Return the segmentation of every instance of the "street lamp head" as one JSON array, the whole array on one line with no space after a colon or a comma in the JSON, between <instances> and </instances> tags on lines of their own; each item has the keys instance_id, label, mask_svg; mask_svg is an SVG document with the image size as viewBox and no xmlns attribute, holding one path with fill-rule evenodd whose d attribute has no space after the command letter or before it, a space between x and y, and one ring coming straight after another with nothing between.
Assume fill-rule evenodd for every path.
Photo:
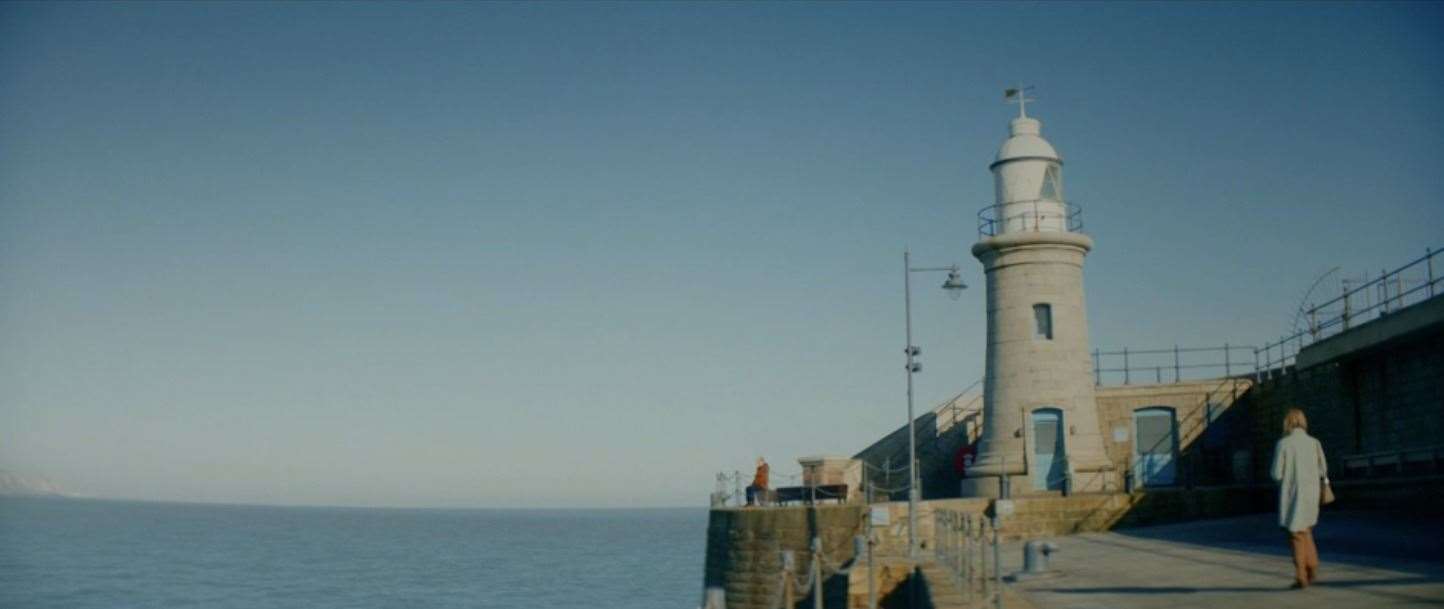
<instances>
[{"instance_id":1,"label":"street lamp head","mask_svg":"<svg viewBox=\"0 0 1444 609\"><path fill-rule=\"evenodd\" d=\"M956 300L960 298L962 290L967 288L966 284L963 282L959 273L956 269L949 271L948 277L942 285L942 289L947 290L951 299Z\"/></svg>"}]
</instances>

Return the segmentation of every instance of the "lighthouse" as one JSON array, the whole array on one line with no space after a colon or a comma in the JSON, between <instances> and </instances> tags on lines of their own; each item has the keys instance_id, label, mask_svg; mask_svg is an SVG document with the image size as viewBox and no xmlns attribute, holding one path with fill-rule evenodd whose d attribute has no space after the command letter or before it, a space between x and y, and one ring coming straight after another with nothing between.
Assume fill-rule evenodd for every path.
<instances>
[{"instance_id":1,"label":"lighthouse","mask_svg":"<svg viewBox=\"0 0 1444 609\"><path fill-rule=\"evenodd\" d=\"M1026 91L1010 90L1008 96L1019 104L1019 113L990 167L995 183L995 203L979 211L979 239L971 251L984 267L986 280L987 328L983 423L975 461L962 483L963 496L998 496L1001 476L1007 475L1013 496L1071 490L1078 491L1102 490L1113 469L1104 452L1095 398L1083 282L1083 263L1094 241L1082 231L1081 210L1066 200L1062 177L1063 159L1041 133L1041 121L1026 116Z\"/></svg>"}]
</instances>

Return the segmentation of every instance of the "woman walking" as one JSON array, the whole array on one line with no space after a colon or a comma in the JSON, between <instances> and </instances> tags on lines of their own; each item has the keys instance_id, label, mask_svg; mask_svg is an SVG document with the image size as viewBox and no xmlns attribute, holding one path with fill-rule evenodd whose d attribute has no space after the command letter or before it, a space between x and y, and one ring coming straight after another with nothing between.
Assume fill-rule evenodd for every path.
<instances>
[{"instance_id":1,"label":"woman walking","mask_svg":"<svg viewBox=\"0 0 1444 609\"><path fill-rule=\"evenodd\" d=\"M1279 523L1287 532L1296 570L1293 588L1302 590L1315 581L1319 564L1317 550L1313 540L1312 529L1317 522L1323 486L1327 484L1327 467L1320 442L1307 433L1307 420L1300 409L1292 408L1286 414L1283 423L1284 436L1277 442L1271 468L1272 479L1279 484Z\"/></svg>"}]
</instances>

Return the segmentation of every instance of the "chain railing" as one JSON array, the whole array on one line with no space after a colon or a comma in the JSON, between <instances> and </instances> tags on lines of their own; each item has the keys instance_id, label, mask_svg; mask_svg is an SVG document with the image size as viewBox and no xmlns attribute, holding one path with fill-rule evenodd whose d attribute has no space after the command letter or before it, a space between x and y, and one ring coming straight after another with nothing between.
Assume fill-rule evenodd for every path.
<instances>
[{"instance_id":1,"label":"chain railing","mask_svg":"<svg viewBox=\"0 0 1444 609\"><path fill-rule=\"evenodd\" d=\"M811 542L810 559L806 568L806 579L799 579L796 564L796 553L790 550L782 550L780 558L782 567L779 574L779 583L774 592L770 609L793 609L798 596L811 595L814 609L822 609L824 605L823 581L835 575L847 575L859 564L859 560L866 547L866 540L859 536L854 538L852 555L844 560L829 560L820 538L814 537Z\"/></svg>"},{"instance_id":2,"label":"chain railing","mask_svg":"<svg viewBox=\"0 0 1444 609\"><path fill-rule=\"evenodd\" d=\"M909 490L906 464L893 467L889 464L875 466L865 461L858 461L863 471L857 490L863 504L886 500L889 496ZM710 507L715 508L742 506L746 504L746 487L750 486L751 478L742 472L735 470L731 472L716 472L714 490L710 496ZM799 471L795 473L769 472L769 490L774 492L780 487L806 487L810 495L805 500L814 503L820 500L834 500L847 503L852 497L842 495L830 489L830 485L811 483L805 472ZM769 501L757 501L759 507L768 506Z\"/></svg>"},{"instance_id":3,"label":"chain railing","mask_svg":"<svg viewBox=\"0 0 1444 609\"><path fill-rule=\"evenodd\" d=\"M1212 378L1226 377L1257 372L1257 363L1251 355L1257 351L1252 345L1233 345L1227 343L1216 347L1181 347L1146 349L1125 349L1114 351L1104 351L1096 349L1093 353L1095 384L1101 386L1106 384L1171 383Z\"/></svg>"},{"instance_id":4,"label":"chain railing","mask_svg":"<svg viewBox=\"0 0 1444 609\"><path fill-rule=\"evenodd\" d=\"M1307 321L1307 327L1284 336L1255 351L1260 367L1259 378L1285 372L1295 363L1299 352L1312 343L1346 331L1361 323L1385 317L1444 293L1444 277L1439 274L1436 259L1444 250L1427 248L1425 254L1391 271L1382 270L1378 277L1358 282L1345 282L1340 296L1300 311L1300 316Z\"/></svg>"},{"instance_id":5,"label":"chain railing","mask_svg":"<svg viewBox=\"0 0 1444 609\"><path fill-rule=\"evenodd\" d=\"M718 472L715 477L714 489L710 497L710 506L714 508L745 505L745 488L750 485L751 477L746 477L743 472L735 470L731 472ZM774 489L780 486L800 486L805 475L800 471L796 473L769 472L769 488ZM820 489L816 497L832 499L836 497ZM782 485L776 482L783 481Z\"/></svg>"},{"instance_id":6,"label":"chain railing","mask_svg":"<svg viewBox=\"0 0 1444 609\"><path fill-rule=\"evenodd\" d=\"M997 546L999 542L999 531L986 516L953 510L938 509L933 511L934 525L934 549L936 561L950 576L956 589L960 591L967 606L984 605L996 600L995 595L1001 595Z\"/></svg>"}]
</instances>

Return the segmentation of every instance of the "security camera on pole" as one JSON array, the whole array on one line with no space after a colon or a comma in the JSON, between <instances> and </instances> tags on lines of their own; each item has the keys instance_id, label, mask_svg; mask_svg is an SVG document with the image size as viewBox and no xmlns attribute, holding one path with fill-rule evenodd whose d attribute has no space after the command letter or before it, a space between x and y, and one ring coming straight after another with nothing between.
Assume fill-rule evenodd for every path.
<instances>
[{"instance_id":1,"label":"security camera on pole","mask_svg":"<svg viewBox=\"0 0 1444 609\"><path fill-rule=\"evenodd\" d=\"M916 467L916 440L914 428L913 389L913 374L921 371L922 365L914 360L920 353L920 349L912 344L911 320L910 277L912 273L923 272L948 272L947 278L940 288L948 291L952 299L957 299L964 288L968 287L962 281L957 264L947 267L913 268L910 264L910 253L905 249L904 253L905 313L905 332L906 344L905 348L907 380L907 416L909 459L908 512L908 535L909 557L916 557L917 553L916 533L917 525L917 503L920 499L920 487Z\"/></svg>"}]
</instances>

